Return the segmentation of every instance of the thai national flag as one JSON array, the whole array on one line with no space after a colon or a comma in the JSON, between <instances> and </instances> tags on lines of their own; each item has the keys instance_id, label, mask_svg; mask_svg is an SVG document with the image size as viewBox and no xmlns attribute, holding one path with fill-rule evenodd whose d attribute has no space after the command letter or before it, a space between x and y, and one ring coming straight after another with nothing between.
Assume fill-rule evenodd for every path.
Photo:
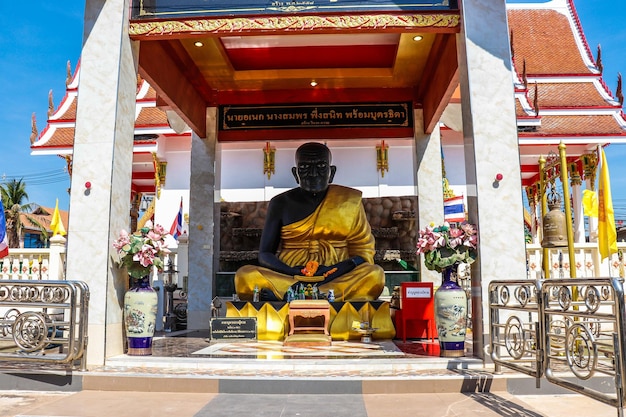
<instances>
[{"instance_id":1,"label":"thai national flag","mask_svg":"<svg viewBox=\"0 0 626 417\"><path fill-rule=\"evenodd\" d=\"M458 196L444 199L444 220L449 223L457 222L461 222L465 221L465 214L463 201L463 196Z\"/></svg>"},{"instance_id":2,"label":"thai national flag","mask_svg":"<svg viewBox=\"0 0 626 417\"><path fill-rule=\"evenodd\" d=\"M177 239L183 232L182 221L183 223L183 199L181 198L180 206L179 211L170 229L170 234L174 237L172 238Z\"/></svg>"},{"instance_id":3,"label":"thai national flag","mask_svg":"<svg viewBox=\"0 0 626 417\"><path fill-rule=\"evenodd\" d=\"M0 200L0 258L6 257L9 253L8 244L8 240L6 232L6 225L4 208Z\"/></svg>"}]
</instances>

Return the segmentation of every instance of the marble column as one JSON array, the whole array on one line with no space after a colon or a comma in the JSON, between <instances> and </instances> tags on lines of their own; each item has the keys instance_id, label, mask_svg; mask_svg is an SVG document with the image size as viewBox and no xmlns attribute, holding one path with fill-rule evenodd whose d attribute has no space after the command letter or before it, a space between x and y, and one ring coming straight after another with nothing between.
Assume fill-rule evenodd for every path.
<instances>
[{"instance_id":1,"label":"marble column","mask_svg":"<svg viewBox=\"0 0 626 417\"><path fill-rule=\"evenodd\" d=\"M443 180L441 150L441 138L438 124L432 133L428 134L424 133L423 115L421 110L415 110L414 117L415 128L414 130L416 166L415 184L417 185L418 209L416 226L419 230L433 223L437 225L443 224L444 219L443 212ZM436 285L441 285L441 273L429 270L424 265L423 256L421 256L419 267L420 271L420 280L424 282L432 282Z\"/></svg>"},{"instance_id":2,"label":"marble column","mask_svg":"<svg viewBox=\"0 0 626 417\"><path fill-rule=\"evenodd\" d=\"M479 226L479 247L477 260L472 266L472 312L473 318L474 356L485 357L484 347L489 341L488 285L493 279L526 279L524 230L520 164L516 125L515 104L509 38L505 0L484 1L480 0L464 0L461 4L462 25L459 37L459 70L460 74L469 221ZM502 181L494 181L497 174L503 174Z\"/></svg>"},{"instance_id":3,"label":"marble column","mask_svg":"<svg viewBox=\"0 0 626 417\"><path fill-rule=\"evenodd\" d=\"M129 278L112 262L116 255L112 245L120 230L129 228L131 202L130 193L132 166L138 44L131 42L128 33L129 0L87 0L85 7L83 47L81 57L81 70L73 154L73 167L67 249L67 279L85 281L90 291L87 361L89 365L102 365L107 357L123 354L123 298Z\"/></svg>"},{"instance_id":4,"label":"marble column","mask_svg":"<svg viewBox=\"0 0 626 417\"><path fill-rule=\"evenodd\" d=\"M207 138L201 138L192 133L191 158L189 225L189 238L188 255L189 259L188 294L188 329L208 329L211 315L211 302L214 296L214 278L219 259L219 211L216 170L217 130L217 108L211 106L207 111Z\"/></svg>"},{"instance_id":5,"label":"marble column","mask_svg":"<svg viewBox=\"0 0 626 417\"><path fill-rule=\"evenodd\" d=\"M579 178L577 179L572 179L571 183L572 193L571 197L572 199L572 206L574 221L573 229L574 231L574 243L585 243L586 238L585 235L584 222L584 218L582 202L582 191L581 187L582 183Z\"/></svg>"}]
</instances>

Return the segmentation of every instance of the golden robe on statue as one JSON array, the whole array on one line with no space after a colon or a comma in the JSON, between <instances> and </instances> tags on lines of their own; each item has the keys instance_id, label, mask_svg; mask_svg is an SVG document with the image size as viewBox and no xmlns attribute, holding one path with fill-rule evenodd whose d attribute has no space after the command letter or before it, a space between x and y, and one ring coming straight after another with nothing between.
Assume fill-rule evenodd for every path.
<instances>
[{"instance_id":1,"label":"golden robe on statue","mask_svg":"<svg viewBox=\"0 0 626 417\"><path fill-rule=\"evenodd\" d=\"M320 292L327 293L330 288L334 291L336 301L376 300L382 291L385 281L383 268L374 264L375 241L362 204L361 192L351 188L330 184L326 197L313 213L304 219L282 227L281 234L281 245L278 256L281 261L292 267L303 265L312 260L316 261L321 265L330 266L354 256L360 256L366 261L354 269L319 287ZM251 300L254 287L270 289L280 300L296 280L293 276L285 275L261 266L247 265L238 269L235 278L235 289L241 300Z\"/></svg>"}]
</instances>

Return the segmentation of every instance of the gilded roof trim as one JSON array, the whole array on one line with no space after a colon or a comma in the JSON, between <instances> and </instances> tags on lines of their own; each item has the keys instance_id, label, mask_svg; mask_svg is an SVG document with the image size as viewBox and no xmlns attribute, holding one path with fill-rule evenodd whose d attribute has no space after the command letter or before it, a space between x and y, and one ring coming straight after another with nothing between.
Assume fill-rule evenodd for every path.
<instances>
[{"instance_id":1,"label":"gilded roof trim","mask_svg":"<svg viewBox=\"0 0 626 417\"><path fill-rule=\"evenodd\" d=\"M129 32L131 37L167 35L198 33L231 34L239 32L271 31L307 31L319 29L373 29L406 29L443 28L456 29L460 28L460 14L437 13L435 14L405 14L318 16L314 15L246 18L192 19L160 21L134 21L130 23Z\"/></svg>"}]
</instances>

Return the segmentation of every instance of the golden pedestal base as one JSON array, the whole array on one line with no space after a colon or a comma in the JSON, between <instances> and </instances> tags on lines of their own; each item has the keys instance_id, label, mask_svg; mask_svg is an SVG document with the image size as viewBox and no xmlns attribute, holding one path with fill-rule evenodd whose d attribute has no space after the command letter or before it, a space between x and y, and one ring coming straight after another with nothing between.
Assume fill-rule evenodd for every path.
<instances>
[{"instance_id":1,"label":"golden pedestal base","mask_svg":"<svg viewBox=\"0 0 626 417\"><path fill-rule=\"evenodd\" d=\"M286 346L302 347L321 346L330 346L332 341L331 337L323 334L309 333L297 333L286 337L283 344Z\"/></svg>"},{"instance_id":2,"label":"golden pedestal base","mask_svg":"<svg viewBox=\"0 0 626 417\"><path fill-rule=\"evenodd\" d=\"M377 329L372 338L378 340L386 340L393 339L396 333L390 313L389 303L384 301L354 301L350 302L330 302L330 318L328 327L332 340L361 340L362 334L353 328L353 322L369 322L371 327ZM251 302L242 301L238 302L226 302L226 317L257 317L258 340L265 340L284 341L289 332L289 303L283 302Z\"/></svg>"}]
</instances>

